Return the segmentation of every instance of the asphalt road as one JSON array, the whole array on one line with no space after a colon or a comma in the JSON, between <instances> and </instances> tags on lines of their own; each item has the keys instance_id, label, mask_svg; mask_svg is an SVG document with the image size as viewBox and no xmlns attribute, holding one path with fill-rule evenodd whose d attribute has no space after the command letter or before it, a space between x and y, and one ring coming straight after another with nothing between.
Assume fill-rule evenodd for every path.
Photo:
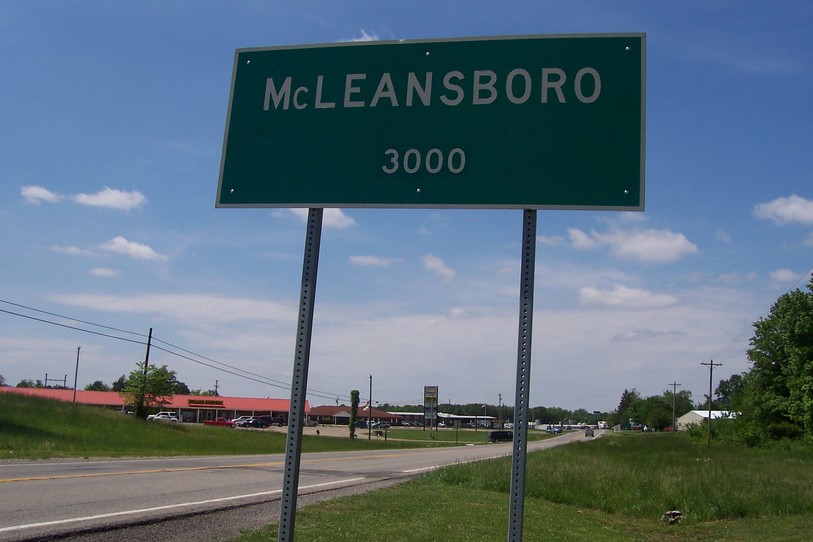
<instances>
[{"instance_id":1,"label":"asphalt road","mask_svg":"<svg viewBox=\"0 0 813 542\"><path fill-rule=\"evenodd\" d=\"M0 541L35 540L111 540L188 541L221 540L237 535L241 529L277 522L283 477L283 454L263 456L219 456L117 460L72 460L18 461L0 464ZM367 491L405 480L439 466L512 454L512 443L442 448L306 454L301 457L298 505L302 506L321 499ZM528 452L586 438L578 431L547 440L528 443Z\"/></svg>"}]
</instances>

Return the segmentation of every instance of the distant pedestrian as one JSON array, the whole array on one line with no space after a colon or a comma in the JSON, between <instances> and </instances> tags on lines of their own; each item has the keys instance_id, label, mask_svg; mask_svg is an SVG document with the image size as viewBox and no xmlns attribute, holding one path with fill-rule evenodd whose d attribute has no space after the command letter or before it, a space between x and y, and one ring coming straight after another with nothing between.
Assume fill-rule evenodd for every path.
<instances>
[{"instance_id":1,"label":"distant pedestrian","mask_svg":"<svg viewBox=\"0 0 813 542\"><path fill-rule=\"evenodd\" d=\"M319 436L320 434L320 432L318 428L316 431L316 435Z\"/></svg>"}]
</instances>

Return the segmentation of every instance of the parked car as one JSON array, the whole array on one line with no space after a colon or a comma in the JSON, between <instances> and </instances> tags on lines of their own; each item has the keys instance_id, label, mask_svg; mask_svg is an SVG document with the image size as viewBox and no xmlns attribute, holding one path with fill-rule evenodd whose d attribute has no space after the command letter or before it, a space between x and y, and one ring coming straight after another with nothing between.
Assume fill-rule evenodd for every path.
<instances>
[{"instance_id":1,"label":"parked car","mask_svg":"<svg viewBox=\"0 0 813 542\"><path fill-rule=\"evenodd\" d=\"M264 420L259 418L248 418L250 419L238 421L234 423L234 427L247 428L266 428L270 426L270 424Z\"/></svg>"},{"instance_id":2,"label":"parked car","mask_svg":"<svg viewBox=\"0 0 813 542\"><path fill-rule=\"evenodd\" d=\"M149 415L146 420L156 421L178 422L179 420L176 412L162 411L155 414Z\"/></svg>"},{"instance_id":3,"label":"parked car","mask_svg":"<svg viewBox=\"0 0 813 542\"><path fill-rule=\"evenodd\" d=\"M378 422L373 422L371 428L376 429L387 429L391 427L391 423L384 421L376 421Z\"/></svg>"},{"instance_id":4,"label":"parked car","mask_svg":"<svg viewBox=\"0 0 813 542\"><path fill-rule=\"evenodd\" d=\"M205 425L220 426L233 427L233 422L222 417L219 417L213 420L206 420L202 423Z\"/></svg>"},{"instance_id":5,"label":"parked car","mask_svg":"<svg viewBox=\"0 0 813 542\"><path fill-rule=\"evenodd\" d=\"M560 426L556 426L548 425L546 429L546 432L551 434L555 434L562 433L562 427Z\"/></svg>"},{"instance_id":6,"label":"parked car","mask_svg":"<svg viewBox=\"0 0 813 542\"><path fill-rule=\"evenodd\" d=\"M489 432L488 437L488 441L493 443L496 442L504 442L513 441L513 431L498 430Z\"/></svg>"},{"instance_id":7,"label":"parked car","mask_svg":"<svg viewBox=\"0 0 813 542\"><path fill-rule=\"evenodd\" d=\"M262 420L270 425L276 425L280 427L286 425L286 421L284 417L260 416L254 418Z\"/></svg>"},{"instance_id":8,"label":"parked car","mask_svg":"<svg viewBox=\"0 0 813 542\"><path fill-rule=\"evenodd\" d=\"M354 422L353 426L357 428L367 428L367 421L365 420L356 420L358 421Z\"/></svg>"},{"instance_id":9,"label":"parked car","mask_svg":"<svg viewBox=\"0 0 813 542\"><path fill-rule=\"evenodd\" d=\"M318 422L316 420L306 419L305 419L303 423L305 427L314 427L318 426Z\"/></svg>"},{"instance_id":10,"label":"parked car","mask_svg":"<svg viewBox=\"0 0 813 542\"><path fill-rule=\"evenodd\" d=\"M233 426L237 426L238 424L248 420L252 418L252 416L241 416L239 417L231 420L233 425Z\"/></svg>"}]
</instances>

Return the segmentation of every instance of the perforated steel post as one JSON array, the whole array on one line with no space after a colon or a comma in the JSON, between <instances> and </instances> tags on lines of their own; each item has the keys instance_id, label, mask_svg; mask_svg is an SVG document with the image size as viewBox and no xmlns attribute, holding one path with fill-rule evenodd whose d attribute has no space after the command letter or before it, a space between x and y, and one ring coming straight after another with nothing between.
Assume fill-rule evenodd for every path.
<instances>
[{"instance_id":1,"label":"perforated steel post","mask_svg":"<svg viewBox=\"0 0 813 542\"><path fill-rule=\"evenodd\" d=\"M294 534L303 424L309 360L313 323L313 317L323 212L323 208L311 208L308 215L307 230L304 254L299 315L297 328L296 349L292 380L283 482L278 537L278 542L290 542L294 540Z\"/></svg>"},{"instance_id":2,"label":"perforated steel post","mask_svg":"<svg viewBox=\"0 0 813 542\"><path fill-rule=\"evenodd\" d=\"M525 209L523 219L522 263L521 270L519 320L514 429L508 537L508 542L521 542L523 533L524 495L528 421L528 404L530 381L535 259L537 211Z\"/></svg>"}]
</instances>

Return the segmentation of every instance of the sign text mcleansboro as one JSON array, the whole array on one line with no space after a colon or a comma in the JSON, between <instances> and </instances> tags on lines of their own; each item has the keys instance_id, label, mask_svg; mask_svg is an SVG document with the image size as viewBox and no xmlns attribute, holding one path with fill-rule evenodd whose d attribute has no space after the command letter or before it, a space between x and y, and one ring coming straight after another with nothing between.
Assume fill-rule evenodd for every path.
<instances>
[{"instance_id":1,"label":"sign text mcleansboro","mask_svg":"<svg viewBox=\"0 0 813 542\"><path fill-rule=\"evenodd\" d=\"M506 37L464 40L381 42L237 50L218 194L218 206L401 207L575 208L642 209L644 178L644 35L627 35Z\"/></svg>"}]
</instances>

